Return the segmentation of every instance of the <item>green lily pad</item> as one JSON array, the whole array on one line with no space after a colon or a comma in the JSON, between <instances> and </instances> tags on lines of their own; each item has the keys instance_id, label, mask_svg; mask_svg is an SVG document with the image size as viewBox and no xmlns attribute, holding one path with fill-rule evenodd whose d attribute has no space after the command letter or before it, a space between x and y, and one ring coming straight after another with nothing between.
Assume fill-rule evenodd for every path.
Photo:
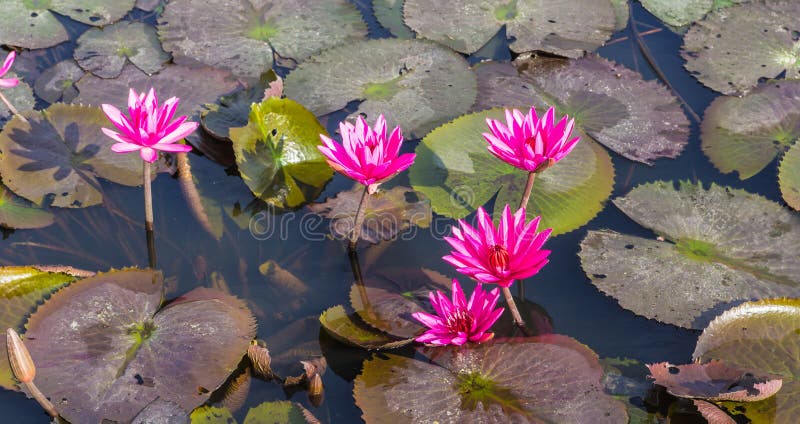
<instances>
[{"instance_id":1,"label":"green lily pad","mask_svg":"<svg viewBox=\"0 0 800 424\"><path fill-rule=\"evenodd\" d=\"M79 94L74 84L86 73L79 67L75 61L70 59L59 62L54 65L43 72L35 79L34 90L36 95L51 104L59 101L70 102Z\"/></svg>"},{"instance_id":2,"label":"green lily pad","mask_svg":"<svg viewBox=\"0 0 800 424\"><path fill-rule=\"evenodd\" d=\"M0 182L0 227L16 229L23 229L42 228L51 225L54 221L54 217L52 213L38 207L27 200L16 195Z\"/></svg>"},{"instance_id":3,"label":"green lily pad","mask_svg":"<svg viewBox=\"0 0 800 424\"><path fill-rule=\"evenodd\" d=\"M118 78L104 79L88 73L76 83L80 94L72 103L88 104L98 106L107 103L126 111L129 89L133 88L138 92L147 92L152 86L163 100L175 96L181 100L174 115L192 116L205 109L205 105L216 102L219 97L232 91L238 86L237 82L232 80L229 72L211 68L189 68L178 65L169 65L156 74L149 76L131 64L127 64Z\"/></svg>"},{"instance_id":4,"label":"green lily pad","mask_svg":"<svg viewBox=\"0 0 800 424\"><path fill-rule=\"evenodd\" d=\"M493 109L463 116L438 128L425 137L416 149L417 157L409 175L412 187L428 197L435 212L452 218L463 218L487 202L496 194L498 209L508 202L514 209L518 205L528 176L526 172L513 167L491 155L481 134L487 131L486 118L503 119L503 109ZM593 218L603 207L612 190L614 174L613 166L607 152L575 128L574 135L580 135L582 139L570 154L546 171L537 176L528 206L528 217L542 216L540 228L552 228L554 234L562 234L581 227Z\"/></svg>"},{"instance_id":5,"label":"green lily pad","mask_svg":"<svg viewBox=\"0 0 800 424\"><path fill-rule=\"evenodd\" d=\"M744 94L757 85L761 78L774 78L782 74L791 79L800 76L800 45L794 40L794 35L800 28L800 2L763 2L757 1L719 9L708 14L706 18L692 26L685 36L682 55L686 61L686 69L706 86L724 94Z\"/></svg>"},{"instance_id":6,"label":"green lily pad","mask_svg":"<svg viewBox=\"0 0 800 424\"><path fill-rule=\"evenodd\" d=\"M386 190L382 190L368 197L360 241L376 244L382 241L395 240L398 236L402 238L408 235L409 229L413 227L426 228L430 225L432 218L430 203L425 197L406 187L396 186ZM364 190L363 186L358 185L355 189L338 193L336 197L327 200L323 203L308 205L311 211L331 220L330 229L333 236L340 239L346 239L350 234L354 226L355 216Z\"/></svg>"},{"instance_id":7,"label":"green lily pad","mask_svg":"<svg viewBox=\"0 0 800 424\"><path fill-rule=\"evenodd\" d=\"M44 48L53 46L69 39L68 33L53 12L64 15L88 25L103 26L110 24L124 17L134 6L135 0L122 0L116 1L94 0L1 0L0 5L3 11L2 24L0 24L0 44L4 44L34 49Z\"/></svg>"},{"instance_id":8,"label":"green lily pad","mask_svg":"<svg viewBox=\"0 0 800 424\"><path fill-rule=\"evenodd\" d=\"M595 286L608 295L617 299L621 306L643 316L687 328L702 329L717 314L731 305L749 300L780 296L800 297L800 265L792 252L800 237L800 217L763 197L740 190L713 185L706 189L699 185L683 181L677 191L671 182L661 182L641 185L614 202L626 215L666 239L662 241L604 231L591 231L582 242L580 255L583 268Z\"/></svg>"},{"instance_id":9,"label":"green lily pad","mask_svg":"<svg viewBox=\"0 0 800 424\"><path fill-rule=\"evenodd\" d=\"M372 5L373 11L378 22L392 34L397 38L404 39L413 39L415 35L413 31L407 27L403 21L403 12L404 0L373 0Z\"/></svg>"},{"instance_id":10,"label":"green lily pad","mask_svg":"<svg viewBox=\"0 0 800 424\"><path fill-rule=\"evenodd\" d=\"M23 81L20 80L19 84L15 87L3 89L3 94L12 105L21 113L28 111L33 110L35 105L35 99L33 95L33 91L29 85ZM4 102L0 102L0 117L11 117L12 114ZM3 76L6 78L18 78L17 74L13 72L9 72Z\"/></svg>"},{"instance_id":11,"label":"green lily pad","mask_svg":"<svg viewBox=\"0 0 800 424\"><path fill-rule=\"evenodd\" d=\"M783 387L774 397L764 401L747 404L723 404L723 406L735 408L753 420L762 419L754 422L767 422L779 424L795 423L800 410L800 370L797 359L800 355L800 336L797 331L800 326L800 302L796 299L773 299L745 303L727 311L712 321L699 337L693 356L695 360L705 361L717 359L738 367L776 375L783 377Z\"/></svg>"},{"instance_id":12,"label":"green lily pad","mask_svg":"<svg viewBox=\"0 0 800 424\"><path fill-rule=\"evenodd\" d=\"M406 0L403 9L406 24L421 37L436 41L463 53L474 53L489 40L502 26L506 26L507 35L514 39L510 44L511 49L516 53L539 50L569 57L580 57L587 51L592 51L601 46L616 29L616 17L614 8L610 0L582 0L567 2L556 0L478 0L465 5L461 0L447 0L432 2L424 0Z\"/></svg>"},{"instance_id":13,"label":"green lily pad","mask_svg":"<svg viewBox=\"0 0 800 424\"><path fill-rule=\"evenodd\" d=\"M388 354L385 359L374 358L365 362L362 373L355 380L354 396L366 422L392 422L396 423L429 422L498 422L533 423L554 422L566 424L575 423L625 423L628 419L624 404L603 393L600 381L603 372L595 354L587 347L565 336L548 335L540 337L483 344L466 349L437 348L428 361Z\"/></svg>"},{"instance_id":14,"label":"green lily pad","mask_svg":"<svg viewBox=\"0 0 800 424\"><path fill-rule=\"evenodd\" d=\"M800 82L792 81L780 81L762 85L743 97L721 96L714 100L705 113L701 128L702 149L717 169L725 173L737 171L741 179L746 179L758 173L797 140L800 136Z\"/></svg>"},{"instance_id":15,"label":"green lily pad","mask_svg":"<svg viewBox=\"0 0 800 424\"><path fill-rule=\"evenodd\" d=\"M780 187L783 198L790 206L796 210L800 210L800 143L795 143L787 152L781 162L779 169L779 179Z\"/></svg>"},{"instance_id":16,"label":"green lily pad","mask_svg":"<svg viewBox=\"0 0 800 424\"><path fill-rule=\"evenodd\" d=\"M547 105L555 105L557 110L574 118L583 130L596 141L629 159L649 164L657 158L674 158L681 153L689 138L689 123L676 98L667 87L655 80L644 80L639 73L594 54L580 59L558 61L547 58L535 57L527 59L517 59L514 64L523 71L523 76ZM503 91L513 90L513 85Z\"/></svg>"},{"instance_id":17,"label":"green lily pad","mask_svg":"<svg viewBox=\"0 0 800 424\"><path fill-rule=\"evenodd\" d=\"M26 319L45 298L61 287L73 281L75 277L61 273L42 272L32 267L1 267L0 272L0 328L12 328L20 332ZM5 330L0 335L0 387L10 390L16 390L16 380L13 375L8 359Z\"/></svg>"},{"instance_id":18,"label":"green lily pad","mask_svg":"<svg viewBox=\"0 0 800 424\"><path fill-rule=\"evenodd\" d=\"M237 422L228 408L222 408L205 405L192 411L190 416L191 424L234 424Z\"/></svg>"},{"instance_id":19,"label":"green lily pad","mask_svg":"<svg viewBox=\"0 0 800 424\"><path fill-rule=\"evenodd\" d=\"M476 79L464 58L446 47L427 41L417 40L379 39L355 43L329 50L304 62L285 79L285 93L288 97L298 101L318 116L327 114L345 108L350 101L361 100L357 110L350 115L350 119L362 114L369 121L373 121L381 114L385 115L389 128L400 125L407 139L419 138L436 126L464 113L470 108L476 97Z\"/></svg>"},{"instance_id":20,"label":"green lily pad","mask_svg":"<svg viewBox=\"0 0 800 424\"><path fill-rule=\"evenodd\" d=\"M345 0L305 0L289 2L267 2L252 0L171 0L159 19L159 33L165 49L172 52L176 63L185 64L202 63L211 66L230 69L235 75L255 79L273 67L273 52L281 57L302 61L317 52L326 50L338 45L348 45L367 36L367 28L355 6Z\"/></svg>"},{"instance_id":21,"label":"green lily pad","mask_svg":"<svg viewBox=\"0 0 800 424\"><path fill-rule=\"evenodd\" d=\"M673 27L683 27L701 19L710 11L748 1L749 0L641 0L642 6L659 19L666 24Z\"/></svg>"},{"instance_id":22,"label":"green lily pad","mask_svg":"<svg viewBox=\"0 0 800 424\"><path fill-rule=\"evenodd\" d=\"M237 127L243 127L247 125L251 108L254 103L260 103L264 98L264 87L258 84L251 87L239 90L228 96L224 96L219 99L219 105L208 105L208 110L201 113L201 123L204 129L213 137L223 140L230 140L229 129Z\"/></svg>"},{"instance_id":23,"label":"green lily pad","mask_svg":"<svg viewBox=\"0 0 800 424\"><path fill-rule=\"evenodd\" d=\"M706 363L697 363L682 365L674 365L667 362L647 365L651 377L656 384L663 386L674 396L686 398L697 398L715 401L745 401L750 402L767 399L779 391L782 385L782 380L773 376L755 376L752 372L728 365L721 361L713 360Z\"/></svg>"},{"instance_id":24,"label":"green lily pad","mask_svg":"<svg viewBox=\"0 0 800 424\"><path fill-rule=\"evenodd\" d=\"M306 420L302 409L294 403L289 401L275 401L271 402L264 402L257 406L250 409L247 414L244 420L243 424L306 424Z\"/></svg>"},{"instance_id":25,"label":"green lily pad","mask_svg":"<svg viewBox=\"0 0 800 424\"><path fill-rule=\"evenodd\" d=\"M170 61L170 55L163 51L154 27L140 22L122 21L102 28L94 28L87 31L78 38L74 55L75 59L83 69L101 78L115 78L119 76L126 62L130 62L146 74L151 75L162 69L165 62Z\"/></svg>"},{"instance_id":26,"label":"green lily pad","mask_svg":"<svg viewBox=\"0 0 800 424\"><path fill-rule=\"evenodd\" d=\"M318 196L326 182L332 177L333 171L328 165L317 146L321 145L319 134L328 134L312 114L297 102L287 99L269 98L258 104L253 105L247 126L240 128L231 128L230 133L238 167L244 181L255 195L270 204L282 209L298 207Z\"/></svg>"},{"instance_id":27,"label":"green lily pad","mask_svg":"<svg viewBox=\"0 0 800 424\"><path fill-rule=\"evenodd\" d=\"M398 339L387 334L369 327L358 321L358 317L353 315L348 315L343 306L338 305L329 308L320 315L319 320L323 328L335 339L345 344L356 347L372 350L380 350L397 348L411 343L414 339Z\"/></svg>"},{"instance_id":28,"label":"green lily pad","mask_svg":"<svg viewBox=\"0 0 800 424\"><path fill-rule=\"evenodd\" d=\"M101 177L116 183L132 186L140 185L142 177L141 159L136 154L118 154L111 151L110 146L112 142L100 129L111 124L99 108L76 105L67 105L58 103L41 112L35 111L26 112L27 123L18 118L12 119L0 134L0 150L4 153L0 160L0 172L3 176L3 182L17 194L37 204L49 203L58 207L86 207L101 203L103 197L97 177Z\"/></svg>"},{"instance_id":29,"label":"green lily pad","mask_svg":"<svg viewBox=\"0 0 800 424\"><path fill-rule=\"evenodd\" d=\"M213 289L197 288L159 309L163 296L163 279L160 273L149 270L127 270L99 274L67 287L54 295L32 315L27 324L26 343L37 368L36 383L40 390L53 400L60 415L71 422L99 422L104 419L122 422L129 422L152 401L159 399L177 404L185 411L190 411L205 402L216 388L222 385L241 360L255 334L255 320L241 300ZM81 376L83 384L75 385L75 376Z\"/></svg>"}]
</instances>

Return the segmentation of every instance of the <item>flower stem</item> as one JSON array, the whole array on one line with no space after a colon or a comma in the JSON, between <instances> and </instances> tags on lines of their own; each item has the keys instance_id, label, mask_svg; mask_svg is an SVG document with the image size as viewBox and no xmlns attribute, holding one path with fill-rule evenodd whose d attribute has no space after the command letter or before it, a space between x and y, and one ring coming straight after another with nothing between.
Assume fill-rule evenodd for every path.
<instances>
[{"instance_id":1,"label":"flower stem","mask_svg":"<svg viewBox=\"0 0 800 424\"><path fill-rule=\"evenodd\" d=\"M364 282L357 251L354 249L349 249L348 254L352 271L364 311L371 319L377 319L377 315L374 310L368 298Z\"/></svg>"},{"instance_id":2,"label":"flower stem","mask_svg":"<svg viewBox=\"0 0 800 424\"><path fill-rule=\"evenodd\" d=\"M30 122L24 117L18 111L0 91L0 98L11 112L13 114L18 116L23 122L28 123Z\"/></svg>"},{"instance_id":3,"label":"flower stem","mask_svg":"<svg viewBox=\"0 0 800 424\"><path fill-rule=\"evenodd\" d=\"M515 324L521 328L525 328L525 323L522 318L513 298L509 288L507 287L502 287L502 292L513 318Z\"/></svg>"},{"instance_id":4,"label":"flower stem","mask_svg":"<svg viewBox=\"0 0 800 424\"><path fill-rule=\"evenodd\" d=\"M48 415L54 418L58 417L58 413L53 405L47 398L38 388L33 381L27 383L23 383L28 391L32 396L40 405L46 411Z\"/></svg>"},{"instance_id":5,"label":"flower stem","mask_svg":"<svg viewBox=\"0 0 800 424\"><path fill-rule=\"evenodd\" d=\"M527 182L518 209L520 208L527 207L529 201L533 186L536 175L536 172L531 171L528 176Z\"/></svg>"},{"instance_id":6,"label":"flower stem","mask_svg":"<svg viewBox=\"0 0 800 424\"><path fill-rule=\"evenodd\" d=\"M154 239L154 225L152 201L151 174L151 165L148 161L143 161L143 177L145 212L145 228L147 241L149 265L151 269L156 267L156 255Z\"/></svg>"},{"instance_id":7,"label":"flower stem","mask_svg":"<svg viewBox=\"0 0 800 424\"><path fill-rule=\"evenodd\" d=\"M366 206L368 199L369 194L368 190L369 186L365 186L355 217L354 224L350 237L349 246L349 250L353 251L356 249L357 243L360 237L365 216L366 210Z\"/></svg>"}]
</instances>

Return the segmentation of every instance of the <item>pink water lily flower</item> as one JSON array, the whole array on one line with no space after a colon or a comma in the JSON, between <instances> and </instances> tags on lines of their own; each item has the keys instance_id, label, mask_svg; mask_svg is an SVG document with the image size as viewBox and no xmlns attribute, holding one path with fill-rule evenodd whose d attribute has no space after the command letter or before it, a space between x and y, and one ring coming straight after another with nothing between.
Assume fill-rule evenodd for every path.
<instances>
[{"instance_id":1,"label":"pink water lily flower","mask_svg":"<svg viewBox=\"0 0 800 424\"><path fill-rule=\"evenodd\" d=\"M505 110L507 125L503 125L500 121L487 118L487 123L491 133L483 133L483 136L489 144L488 149L493 155L513 166L531 172L540 172L553 165L567 155L579 141L579 137L569 139L574 126L574 119L570 119L565 115L558 123L554 123L555 115L554 107L550 107L542 119L538 119L535 110L532 106L526 116L517 109Z\"/></svg>"},{"instance_id":2,"label":"pink water lily flower","mask_svg":"<svg viewBox=\"0 0 800 424\"><path fill-rule=\"evenodd\" d=\"M478 283L468 302L458 281L454 279L452 283L452 302L441 291L431 292L429 297L436 315L429 314L425 312L416 312L411 316L430 329L415 339L419 342L437 345L462 345L468 341L478 343L486 342L493 337L495 333L487 332L503 313L504 308L495 308L500 295L497 288L487 293L482 289L482 285Z\"/></svg>"},{"instance_id":3,"label":"pink water lily flower","mask_svg":"<svg viewBox=\"0 0 800 424\"><path fill-rule=\"evenodd\" d=\"M16 51L11 51L6 57L0 70L0 77L4 76L8 72L12 66L16 56ZM19 79L15 78L0 78L0 87L5 88L9 88L17 86L19 83Z\"/></svg>"},{"instance_id":4,"label":"pink water lily flower","mask_svg":"<svg viewBox=\"0 0 800 424\"><path fill-rule=\"evenodd\" d=\"M102 109L108 118L120 132L102 128L103 133L118 142L110 147L114 152L121 153L133 152L138 150L142 159L151 163L156 161L158 157L158 151L173 152L187 152L191 150L191 145L175 144L196 130L198 123L192 122L186 122L187 116L180 116L172 120L179 103L178 97L172 97L165 101L163 105L159 106L155 91L152 87L147 94L137 94L134 89L130 89L128 103L128 109L129 117L122 114L119 109L109 104L103 104Z\"/></svg>"},{"instance_id":5,"label":"pink water lily flower","mask_svg":"<svg viewBox=\"0 0 800 424\"><path fill-rule=\"evenodd\" d=\"M415 153L399 154L403 138L399 125L395 128L387 139L387 125L384 116L380 114L373 129L369 127L363 117L358 117L355 125L347 122L341 122L339 126L343 143L339 144L329 137L321 134L320 138L325 146L319 146L319 150L325 155L328 163L333 169L366 186L370 194L375 192L379 184L387 180L411 166L415 158Z\"/></svg>"},{"instance_id":6,"label":"pink water lily flower","mask_svg":"<svg viewBox=\"0 0 800 424\"><path fill-rule=\"evenodd\" d=\"M458 272L468 275L484 283L495 283L502 287L509 287L515 280L529 277L537 273L548 261L549 250L540 249L552 231L548 228L541 232L537 232L540 216L526 223L526 208L520 208L513 216L507 204L504 209L498 226L496 228L491 219L481 206L477 213L478 227L474 228L462 220L458 220L460 228L452 227L452 237L444 237L454 250L443 259L456 267Z\"/></svg>"}]
</instances>

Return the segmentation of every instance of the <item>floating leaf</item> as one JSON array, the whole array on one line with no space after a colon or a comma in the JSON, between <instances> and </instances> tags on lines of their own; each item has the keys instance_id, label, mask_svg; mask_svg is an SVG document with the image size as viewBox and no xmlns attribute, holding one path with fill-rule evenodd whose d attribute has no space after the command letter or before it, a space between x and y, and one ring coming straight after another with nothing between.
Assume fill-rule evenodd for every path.
<instances>
[{"instance_id":1,"label":"floating leaf","mask_svg":"<svg viewBox=\"0 0 800 424\"><path fill-rule=\"evenodd\" d=\"M118 78L110 79L104 79L88 74L78 81L77 85L80 95L72 102L99 106L105 103L113 104L122 110L127 107L127 101L130 88L134 88L138 92L145 92L153 87L160 96L164 98L175 96L181 98L175 116L185 115L190 116L204 109L206 104L215 102L221 95L231 92L237 87L237 83L229 78L231 74L221 70L210 68L189 68L177 65L166 66L159 73L149 76L131 64L127 64Z\"/></svg>"},{"instance_id":2,"label":"floating leaf","mask_svg":"<svg viewBox=\"0 0 800 424\"><path fill-rule=\"evenodd\" d=\"M373 350L392 349L412 343L413 339L399 340L386 334L370 328L357 321L358 318L348 314L341 305L337 305L328 309L321 314L319 320L323 327L331 336L339 341L348 345Z\"/></svg>"},{"instance_id":3,"label":"floating leaf","mask_svg":"<svg viewBox=\"0 0 800 424\"><path fill-rule=\"evenodd\" d=\"M679 155L688 141L689 133L689 123L677 100L667 87L654 80L647 81L637 72L595 55L575 60L555 61L547 58L517 59L514 64L523 70L523 75L548 105L555 105L558 111L573 117L583 130L596 141L629 159L649 164L656 159L665 157L673 158ZM534 62L547 62L540 65Z\"/></svg>"},{"instance_id":4,"label":"floating leaf","mask_svg":"<svg viewBox=\"0 0 800 424\"><path fill-rule=\"evenodd\" d=\"M0 267L0 328L10 328L21 332L23 324L31 312L52 292L76 279L68 274L43 272L31 267ZM0 335L0 387L10 390L16 390L16 382L11 371L6 348L6 339L5 330Z\"/></svg>"},{"instance_id":5,"label":"floating leaf","mask_svg":"<svg viewBox=\"0 0 800 424\"><path fill-rule=\"evenodd\" d=\"M264 402L257 406L249 410L244 420L244 424L306 424L306 420L303 413L303 409L289 401L275 401L273 402Z\"/></svg>"},{"instance_id":6,"label":"floating leaf","mask_svg":"<svg viewBox=\"0 0 800 424\"><path fill-rule=\"evenodd\" d=\"M245 182L254 194L266 202L279 208L295 208L316 198L324 185L331 177L333 172L318 149L321 144L319 134L328 134L312 114L297 102L287 99L269 98L258 104L253 104L247 127L230 129L230 133L239 170Z\"/></svg>"},{"instance_id":7,"label":"floating leaf","mask_svg":"<svg viewBox=\"0 0 800 424\"><path fill-rule=\"evenodd\" d=\"M800 115L796 112L800 106L800 82L790 81L781 81L762 85L743 97L721 96L714 100L705 113L701 128L702 149L717 169L725 173L737 171L741 179L746 179L758 173L763 169L800 137Z\"/></svg>"},{"instance_id":8,"label":"floating leaf","mask_svg":"<svg viewBox=\"0 0 800 424\"><path fill-rule=\"evenodd\" d=\"M360 115L373 122L380 114L384 114L390 127L400 125L407 139L420 137L434 127L467 111L475 100L476 92L475 76L469 69L466 61L458 54L442 46L428 41L416 40L380 39L356 43L329 50L302 63L285 79L285 95L297 101L319 116L345 108L350 101L361 100L357 110L351 114L350 118Z\"/></svg>"},{"instance_id":9,"label":"floating leaf","mask_svg":"<svg viewBox=\"0 0 800 424\"><path fill-rule=\"evenodd\" d=\"M245 89L239 90L228 96L224 96L219 99L219 105L209 105L209 111L204 111L201 115L201 123L204 129L213 137L225 140L229 140L229 132L230 128L247 126L248 118L251 108L254 103L260 103L264 98L264 87L261 85L255 85Z\"/></svg>"},{"instance_id":10,"label":"floating leaf","mask_svg":"<svg viewBox=\"0 0 800 424\"><path fill-rule=\"evenodd\" d=\"M35 105L35 99L33 95L33 91L29 85L23 81L20 80L19 84L15 87L3 89L3 94L10 103L21 113L32 110ZM0 117L11 117L12 114L4 102L0 102ZM14 72L9 72L3 76L6 78L19 78Z\"/></svg>"},{"instance_id":11,"label":"floating leaf","mask_svg":"<svg viewBox=\"0 0 800 424\"><path fill-rule=\"evenodd\" d=\"M247 399L249 393L252 380L250 367L247 367L242 370L234 374L225 384L220 393L221 398L220 405L235 413L243 407Z\"/></svg>"},{"instance_id":12,"label":"floating leaf","mask_svg":"<svg viewBox=\"0 0 800 424\"><path fill-rule=\"evenodd\" d=\"M757 377L748 371L730 366L721 361L713 360L702 364L673 365L667 362L647 365L654 383L665 387L669 393L677 397L692 398L699 398L714 401L746 401L750 402L767 399L779 391L782 385L782 379L769 376L761 376Z\"/></svg>"},{"instance_id":13,"label":"floating leaf","mask_svg":"<svg viewBox=\"0 0 800 424\"><path fill-rule=\"evenodd\" d=\"M76 105L59 104L53 105L43 112L33 111L24 113L29 122L16 118L9 122L0 135L0 149L4 153L0 160L0 170L5 184L17 194L39 204L51 201L54 207L85 207L102 203L102 195L97 177L101 177L116 183L132 186L141 184L142 175L140 158L136 155L123 155L112 152L110 148L111 141L100 129L109 126L109 121L99 108Z\"/></svg>"},{"instance_id":14,"label":"floating leaf","mask_svg":"<svg viewBox=\"0 0 800 424\"><path fill-rule=\"evenodd\" d=\"M781 376L783 380L783 387L774 397L764 401L743 405L744 412L754 420L755 413L764 418L762 422L781 424L795 423L800 411L800 370L797 359L800 355L800 335L796 332L800 325L800 301L793 299L777 299L744 303L725 312L713 320L699 337L693 356L695 360L706 361L714 359L722 360L733 366ZM755 412L751 417L750 411Z\"/></svg>"},{"instance_id":15,"label":"floating leaf","mask_svg":"<svg viewBox=\"0 0 800 424\"><path fill-rule=\"evenodd\" d=\"M51 225L54 221L53 214L16 195L0 182L0 227L16 229L21 229L42 228Z\"/></svg>"},{"instance_id":16,"label":"floating leaf","mask_svg":"<svg viewBox=\"0 0 800 424\"><path fill-rule=\"evenodd\" d=\"M366 36L367 28L355 6L345 0L305 0L289 2L267 2L252 0L171 0L159 19L159 32L166 50L172 52L176 63L183 64L199 63L232 70L235 75L256 79L273 66L273 52L282 57L302 61L315 53L339 45L350 45Z\"/></svg>"},{"instance_id":17,"label":"floating leaf","mask_svg":"<svg viewBox=\"0 0 800 424\"><path fill-rule=\"evenodd\" d=\"M703 20L692 26L685 36L682 55L686 61L686 69L705 85L724 94L743 94L756 86L761 78L775 78L784 73L786 78L800 77L800 47L795 40L795 32L800 26L800 3L791 1L760 2L756 1L713 11Z\"/></svg>"},{"instance_id":18,"label":"floating leaf","mask_svg":"<svg viewBox=\"0 0 800 424\"><path fill-rule=\"evenodd\" d=\"M407 339L420 335L426 328L412 317L413 313L422 311L434 314L428 295L432 291L439 290L448 294L451 286L451 280L437 272L423 268L411 270L405 269L385 269L378 272L365 281L362 288L356 283L351 286L350 297L352 307L364 322L395 337Z\"/></svg>"},{"instance_id":19,"label":"floating leaf","mask_svg":"<svg viewBox=\"0 0 800 424\"><path fill-rule=\"evenodd\" d=\"M5 0L2 3L3 13L2 24L0 24L0 44L5 44L33 49L45 48L53 46L69 39L69 35L54 13L67 16L85 24L97 26L105 26L120 19L133 9L135 0L121 0L117 1L97 0L65 0L43 1L33 0L29 1Z\"/></svg>"},{"instance_id":20,"label":"floating leaf","mask_svg":"<svg viewBox=\"0 0 800 424\"><path fill-rule=\"evenodd\" d=\"M146 11L153 11L160 5L162 0L136 0L136 8Z\"/></svg>"},{"instance_id":21,"label":"floating leaf","mask_svg":"<svg viewBox=\"0 0 800 424\"><path fill-rule=\"evenodd\" d=\"M426 228L430 225L432 214L429 201L421 195L406 187L397 186L387 190L382 190L369 196L362 228L360 240L375 244L387 240L394 240L399 235L403 236L408 229L414 226ZM311 211L331 220L331 231L333 236L344 240L351 234L355 220L355 216L364 189L359 185L355 189L338 193L336 197L327 200L323 203L308 205Z\"/></svg>"},{"instance_id":22,"label":"floating leaf","mask_svg":"<svg viewBox=\"0 0 800 424\"><path fill-rule=\"evenodd\" d=\"M687 328L701 329L718 313L733 304L748 300L779 296L800 296L800 264L792 253L800 237L800 217L762 197L740 190L712 185L706 190L699 184L682 182L676 191L672 183L663 181L641 185L614 202L626 215L665 238L668 242L604 231L590 231L581 244L580 255L584 271L601 291L617 299L621 306L643 316Z\"/></svg>"},{"instance_id":23,"label":"floating leaf","mask_svg":"<svg viewBox=\"0 0 800 424\"><path fill-rule=\"evenodd\" d=\"M205 405L194 410L191 414L191 424L235 424L236 422L231 412L226 408L222 408Z\"/></svg>"},{"instance_id":24,"label":"floating leaf","mask_svg":"<svg viewBox=\"0 0 800 424\"><path fill-rule=\"evenodd\" d=\"M429 198L435 212L449 217L462 218L484 204L497 194L495 205L499 205L498 210L506 203L517 206L528 177L527 173L511 166L491 155L481 134L487 131L486 118L504 119L502 109L492 109L463 116L430 132L416 149L417 155L415 163L410 169L410 180L413 188ZM612 189L614 173L611 160L606 151L577 130L574 134L584 136L570 154L551 168L537 177L528 207L529 218L542 214L542 227L552 227L554 234L562 234L583 226L601 210Z\"/></svg>"},{"instance_id":25,"label":"floating leaf","mask_svg":"<svg viewBox=\"0 0 800 424\"><path fill-rule=\"evenodd\" d=\"M580 0L568 2L557 0L484 0L474 1L466 6L459 0L445 0L433 2L422 0L406 0L403 7L405 23L421 37L436 41L463 53L473 53L483 46L503 25L512 41L509 46L515 53L539 50L570 57L580 57L587 51L592 51L603 44L615 30L616 22L615 10L610 0Z\"/></svg>"},{"instance_id":26,"label":"floating leaf","mask_svg":"<svg viewBox=\"0 0 800 424\"><path fill-rule=\"evenodd\" d=\"M158 423L181 424L190 424L190 419L186 412L178 405L172 402L156 399L148 405L133 419L132 424L151 424Z\"/></svg>"},{"instance_id":27,"label":"floating leaf","mask_svg":"<svg viewBox=\"0 0 800 424\"><path fill-rule=\"evenodd\" d=\"M688 25L699 20L712 10L748 1L749 0L641 0L642 6L666 24L675 27L680 27Z\"/></svg>"},{"instance_id":28,"label":"floating leaf","mask_svg":"<svg viewBox=\"0 0 800 424\"><path fill-rule=\"evenodd\" d=\"M86 73L77 64L75 61L70 59L59 62L46 70L36 78L34 88L35 94L49 103L54 103L60 100L66 102L70 102L79 94L74 84Z\"/></svg>"},{"instance_id":29,"label":"floating leaf","mask_svg":"<svg viewBox=\"0 0 800 424\"><path fill-rule=\"evenodd\" d=\"M240 300L212 289L198 288L182 296L160 309L163 294L163 279L160 273L148 270L126 270L97 275L61 290L33 314L27 324L26 343L37 366L36 382L41 391L54 400L61 415L70 422L100 422L103 418L126 423L155 398L176 403L185 411L190 411L205 402L213 391L223 383L239 363L255 333L255 319ZM82 376L83 384L75 385L76 375Z\"/></svg>"},{"instance_id":30,"label":"floating leaf","mask_svg":"<svg viewBox=\"0 0 800 424\"><path fill-rule=\"evenodd\" d=\"M384 28L388 29L391 34L400 39L412 39L416 35L405 24L403 20L403 12L404 0L373 0L372 5L373 11L377 20Z\"/></svg>"},{"instance_id":31,"label":"floating leaf","mask_svg":"<svg viewBox=\"0 0 800 424\"><path fill-rule=\"evenodd\" d=\"M101 78L115 78L119 76L128 60L146 74L151 75L161 70L165 62L170 61L170 56L162 50L155 28L142 22L123 21L101 28L94 28L87 31L78 38L74 56L82 68Z\"/></svg>"},{"instance_id":32,"label":"floating leaf","mask_svg":"<svg viewBox=\"0 0 800 424\"><path fill-rule=\"evenodd\" d=\"M478 95L471 111L479 111L499 107L503 107L523 109L533 106L540 108L546 107L547 103L538 93L531 81L520 75L515 66L508 62L487 61L475 65L473 69L477 76L478 86Z\"/></svg>"},{"instance_id":33,"label":"floating leaf","mask_svg":"<svg viewBox=\"0 0 800 424\"><path fill-rule=\"evenodd\" d=\"M779 179L780 187L783 198L790 206L796 210L800 210L800 143L795 143L787 152L781 162L779 169Z\"/></svg>"},{"instance_id":34,"label":"floating leaf","mask_svg":"<svg viewBox=\"0 0 800 424\"><path fill-rule=\"evenodd\" d=\"M600 381L602 370L594 353L588 348L565 336L550 335L513 341L482 344L466 349L437 348L430 362L389 354L386 359L375 358L364 363L363 371L355 380L354 396L366 422L498 422L533 423L550 422L565 423L625 423L628 418L623 404L603 393Z\"/></svg>"}]
</instances>

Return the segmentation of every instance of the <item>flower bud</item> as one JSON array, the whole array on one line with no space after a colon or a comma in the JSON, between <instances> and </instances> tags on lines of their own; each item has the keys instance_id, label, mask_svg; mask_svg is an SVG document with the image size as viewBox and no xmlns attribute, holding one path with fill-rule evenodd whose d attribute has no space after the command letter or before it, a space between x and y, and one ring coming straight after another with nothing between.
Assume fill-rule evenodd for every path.
<instances>
[{"instance_id":1,"label":"flower bud","mask_svg":"<svg viewBox=\"0 0 800 424\"><path fill-rule=\"evenodd\" d=\"M324 399L324 389L322 380L320 374L315 374L310 380L308 384L308 397L311 404L315 407L319 407L322 403Z\"/></svg>"},{"instance_id":2,"label":"flower bud","mask_svg":"<svg viewBox=\"0 0 800 424\"><path fill-rule=\"evenodd\" d=\"M31 357L27 349L19 336L15 330L7 328L7 345L8 357L14 376L23 383L29 383L34 380L36 372L35 366Z\"/></svg>"}]
</instances>

